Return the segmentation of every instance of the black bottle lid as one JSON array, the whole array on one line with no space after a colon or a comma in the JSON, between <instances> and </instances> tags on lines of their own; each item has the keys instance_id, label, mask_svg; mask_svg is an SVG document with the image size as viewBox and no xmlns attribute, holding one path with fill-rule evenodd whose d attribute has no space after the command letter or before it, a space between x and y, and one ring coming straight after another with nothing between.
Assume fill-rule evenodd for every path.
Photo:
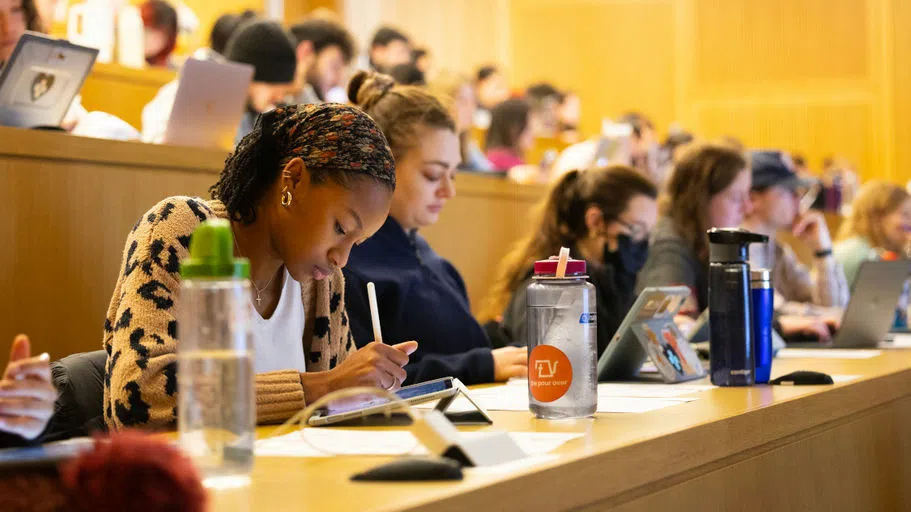
<instances>
[{"instance_id":1,"label":"black bottle lid","mask_svg":"<svg viewBox=\"0 0 911 512\"><path fill-rule=\"evenodd\" d=\"M727 263L746 262L748 259L748 247L750 243L768 242L768 236L737 228L713 228L707 231L710 244L710 262L715 263Z\"/></svg>"}]
</instances>

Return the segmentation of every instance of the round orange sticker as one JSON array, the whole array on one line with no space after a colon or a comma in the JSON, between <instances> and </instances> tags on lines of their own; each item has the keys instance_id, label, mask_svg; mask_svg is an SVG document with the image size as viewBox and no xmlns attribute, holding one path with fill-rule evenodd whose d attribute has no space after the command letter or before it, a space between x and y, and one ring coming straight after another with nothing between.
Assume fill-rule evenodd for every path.
<instances>
[{"instance_id":1,"label":"round orange sticker","mask_svg":"<svg viewBox=\"0 0 911 512\"><path fill-rule=\"evenodd\" d=\"M532 396L540 402L552 402L562 397L569 389L572 383L573 373L572 366L567 356L558 348L548 345L541 345L534 348L530 354L528 363L529 367L529 389Z\"/></svg>"}]
</instances>

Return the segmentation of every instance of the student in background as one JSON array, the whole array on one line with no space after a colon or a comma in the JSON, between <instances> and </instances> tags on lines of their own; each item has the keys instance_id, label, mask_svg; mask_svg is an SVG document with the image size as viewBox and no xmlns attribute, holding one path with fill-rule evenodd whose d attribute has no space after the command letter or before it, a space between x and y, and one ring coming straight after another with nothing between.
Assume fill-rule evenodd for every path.
<instances>
[{"instance_id":1,"label":"student in background","mask_svg":"<svg viewBox=\"0 0 911 512\"><path fill-rule=\"evenodd\" d=\"M300 90L293 102L299 104L325 102L328 92L334 88L343 85L350 64L355 52L353 37L341 24L325 19L315 18L303 21L292 26L290 31L297 43L296 51L297 57L297 74L296 83Z\"/></svg>"},{"instance_id":2,"label":"student in background","mask_svg":"<svg viewBox=\"0 0 911 512\"><path fill-rule=\"evenodd\" d=\"M459 168L464 170L479 171L490 171L494 169L478 146L471 134L474 116L477 106L472 82L466 76L448 73L441 73L431 85L432 90L440 97L449 99L450 112L455 122L460 144L461 161Z\"/></svg>"},{"instance_id":3,"label":"student in background","mask_svg":"<svg viewBox=\"0 0 911 512\"><path fill-rule=\"evenodd\" d=\"M695 316L707 307L709 250L706 231L711 228L731 228L739 226L751 209L750 197L751 173L745 158L739 151L721 145L707 144L691 148L682 158L673 172L660 208L661 216L652 234L648 258L638 278L637 292L646 287L684 285L690 288L691 296L680 313Z\"/></svg>"},{"instance_id":4,"label":"student in background","mask_svg":"<svg viewBox=\"0 0 911 512\"><path fill-rule=\"evenodd\" d=\"M911 257L908 251L911 240L911 196L907 190L896 184L879 181L870 181L861 187L851 206L851 213L840 229L834 251L835 259L844 266L848 282L853 282L863 262L869 260L890 259Z\"/></svg>"},{"instance_id":5,"label":"student in background","mask_svg":"<svg viewBox=\"0 0 911 512\"><path fill-rule=\"evenodd\" d=\"M504 172L515 166L525 164L524 154L534 146L534 134L532 129L531 108L528 102L523 99L509 99L496 106L491 113L491 122L486 134L485 146L486 156L493 166L494 170Z\"/></svg>"},{"instance_id":6,"label":"student in background","mask_svg":"<svg viewBox=\"0 0 911 512\"><path fill-rule=\"evenodd\" d=\"M487 65L480 68L476 74L475 85L475 95L477 99L478 108L476 112L474 122L475 126L481 129L487 129L491 121L490 116L492 111L495 106L509 99L510 94L508 84L502 73L496 66L491 65Z\"/></svg>"},{"instance_id":7,"label":"student in background","mask_svg":"<svg viewBox=\"0 0 911 512\"><path fill-rule=\"evenodd\" d=\"M676 322L686 331L693 324L693 318L708 306L708 283L709 249L706 231L711 228L731 228L740 226L753 209L750 195L752 173L744 156L739 150L724 144L701 144L688 149L676 166L667 185L667 192L661 203L661 216L652 235L648 259L638 277L637 293L646 287L684 285L690 288L691 294ZM783 336L810 335L825 341L831 336L828 325L833 319L805 316L780 315L776 318L778 329Z\"/></svg>"},{"instance_id":8,"label":"student in background","mask_svg":"<svg viewBox=\"0 0 911 512\"><path fill-rule=\"evenodd\" d=\"M243 24L256 18L255 12L251 10L246 10L239 14L228 13L222 15L216 20L210 33L209 42L209 46L200 48L193 53L192 58L203 60L222 61L229 40L236 30Z\"/></svg>"},{"instance_id":9,"label":"student in background","mask_svg":"<svg viewBox=\"0 0 911 512\"><path fill-rule=\"evenodd\" d=\"M659 160L659 145L654 123L650 119L640 112L629 112L621 117L617 122L628 124L632 127L632 141L630 155L630 161L631 165L650 178L662 189L668 177L662 173Z\"/></svg>"},{"instance_id":10,"label":"student in background","mask_svg":"<svg viewBox=\"0 0 911 512\"><path fill-rule=\"evenodd\" d=\"M834 258L830 233L823 215L817 211L801 212L799 189L807 185L797 174L787 155L777 151L754 151L750 156L752 172L751 211L742 225L745 229L770 236L769 244L755 244L750 247L750 266L771 269L771 281L777 296L775 303L776 310L784 310L787 303L805 303L830 307L845 307L850 297L850 290L846 281L844 271ZM801 263L792 249L775 238L781 230L788 230L811 248L815 255L812 271Z\"/></svg>"},{"instance_id":11,"label":"student in background","mask_svg":"<svg viewBox=\"0 0 911 512\"><path fill-rule=\"evenodd\" d=\"M167 2L163 0L146 0L140 7L144 28L146 62L153 67L176 68L171 59L177 44L178 28L178 18L177 11Z\"/></svg>"},{"instance_id":12,"label":"student in background","mask_svg":"<svg viewBox=\"0 0 911 512\"><path fill-rule=\"evenodd\" d=\"M164 136L179 86L179 79L175 79L161 87L152 100L142 108L142 141L149 143L160 143ZM191 58L215 62L224 62L227 45L233 35L243 25L254 20L256 16L253 11L248 10L238 14L224 14L217 19L210 34L209 47L199 48Z\"/></svg>"},{"instance_id":13,"label":"student in background","mask_svg":"<svg viewBox=\"0 0 911 512\"><path fill-rule=\"evenodd\" d=\"M31 356L30 340L25 335L19 335L14 339L10 352L9 362L0 379L0 448L4 448L26 444L35 439L44 431L53 413L57 392L52 384L48 353L44 353L38 356Z\"/></svg>"},{"instance_id":14,"label":"student in background","mask_svg":"<svg viewBox=\"0 0 911 512\"><path fill-rule=\"evenodd\" d=\"M250 86L247 105L238 130L237 142L252 131L257 118L260 114L286 102L293 92L297 61L294 41L286 31L277 22L265 20L257 20L248 23L238 29L229 41L225 56L229 61L248 64L254 66L254 75Z\"/></svg>"},{"instance_id":15,"label":"student in background","mask_svg":"<svg viewBox=\"0 0 911 512\"><path fill-rule=\"evenodd\" d=\"M352 250L348 266L344 270L351 329L359 345L372 338L372 327L366 287L369 282L375 283L383 336L390 343L415 339L421 344L406 367L407 384L449 376L457 377L468 385L500 381L526 374L527 349L514 347L493 350L485 333L472 315L464 283L457 270L430 247L418 230L436 223L445 205L455 194L454 180L460 157L455 122L444 105L433 95L418 87L394 85L390 77L360 71L349 84L350 99L375 119L388 140L396 159L398 184L386 223L375 235Z\"/></svg>"},{"instance_id":16,"label":"student in background","mask_svg":"<svg viewBox=\"0 0 911 512\"><path fill-rule=\"evenodd\" d=\"M347 262L352 246L370 237L384 224L396 185L393 155L375 122L359 109L338 103L281 107L264 114L230 157L212 190L213 201L187 197L168 197L143 214L127 238L120 272L106 317L103 344L108 353L104 398L105 422L113 430L134 426L156 429L174 426L176 398L179 290L181 286L180 261L186 258L192 233L201 222L217 218L229 220L234 234L235 255L250 260L255 356L257 418L259 422L282 421L332 390L356 386L374 386L394 390L407 376L402 368L417 345L413 342L391 345L372 343L356 351L348 326L341 269Z\"/></svg>"},{"instance_id":17,"label":"student in background","mask_svg":"<svg viewBox=\"0 0 911 512\"><path fill-rule=\"evenodd\" d=\"M573 258L586 260L588 273L597 293L598 339L598 354L604 351L635 299L636 276L648 257L648 236L657 221L657 190L653 183L632 168L625 166L615 166L589 171L569 171L555 183L537 208L528 232L502 261L481 315L482 320L495 320L501 317L505 342L526 345L526 290L532 279L534 262L558 254L561 247L568 247Z\"/></svg>"},{"instance_id":18,"label":"student in background","mask_svg":"<svg viewBox=\"0 0 911 512\"><path fill-rule=\"evenodd\" d=\"M0 0L0 70L11 56L21 36L27 31L46 34L46 28L34 0ZM88 113L81 103L81 98L78 94L74 99L60 126L71 133L78 124Z\"/></svg>"},{"instance_id":19,"label":"student in background","mask_svg":"<svg viewBox=\"0 0 911 512\"><path fill-rule=\"evenodd\" d=\"M530 86L526 91L526 97L532 108L534 122L533 129L535 137L542 138L550 138L554 137L558 134L560 125L559 112L559 107L562 100L562 93L551 84L543 82Z\"/></svg>"},{"instance_id":20,"label":"student in background","mask_svg":"<svg viewBox=\"0 0 911 512\"><path fill-rule=\"evenodd\" d=\"M394 28L386 26L378 29L371 41L369 52L369 63L371 68L381 72L388 73L391 69L397 65L411 62L411 44L409 38L402 32Z\"/></svg>"}]
</instances>

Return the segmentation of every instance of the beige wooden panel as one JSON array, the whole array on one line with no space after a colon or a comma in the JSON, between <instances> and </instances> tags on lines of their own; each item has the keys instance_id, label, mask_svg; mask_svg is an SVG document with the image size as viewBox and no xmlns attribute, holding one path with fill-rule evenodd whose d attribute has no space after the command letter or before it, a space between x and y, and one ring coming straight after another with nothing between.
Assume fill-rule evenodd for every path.
<instances>
[{"instance_id":1,"label":"beige wooden panel","mask_svg":"<svg viewBox=\"0 0 911 512\"><path fill-rule=\"evenodd\" d=\"M778 148L804 153L815 166L825 157L833 153L842 155L859 165L865 177L873 177L874 148L872 103L861 98L856 101L830 102L808 100L772 102L758 97L741 100L723 101L706 101L695 108L700 132L709 138L731 135L739 138L750 147Z\"/></svg>"},{"instance_id":2,"label":"beige wooden panel","mask_svg":"<svg viewBox=\"0 0 911 512\"><path fill-rule=\"evenodd\" d=\"M559 87L575 90L582 100L582 128L585 133L599 133L602 116L616 117L630 110L641 111L652 117L660 127L664 127L676 120L674 100L674 71L675 1L636 1L526 0L511 2L511 24L512 74L515 83L525 85L541 80L551 81Z\"/></svg>"},{"instance_id":3,"label":"beige wooden panel","mask_svg":"<svg viewBox=\"0 0 911 512\"><path fill-rule=\"evenodd\" d=\"M868 76L867 0L696 0L696 80L700 83L754 83L758 81L794 81L818 79L838 79Z\"/></svg>"}]
</instances>

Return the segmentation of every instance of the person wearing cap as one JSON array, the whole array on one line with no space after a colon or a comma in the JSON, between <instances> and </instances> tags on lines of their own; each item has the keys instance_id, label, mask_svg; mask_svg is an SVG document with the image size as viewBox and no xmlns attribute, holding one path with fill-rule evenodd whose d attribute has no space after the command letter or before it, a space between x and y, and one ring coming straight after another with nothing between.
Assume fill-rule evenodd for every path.
<instances>
[{"instance_id":1,"label":"person wearing cap","mask_svg":"<svg viewBox=\"0 0 911 512\"><path fill-rule=\"evenodd\" d=\"M396 182L394 158L384 136L372 119L355 106L328 104L281 106L262 115L251 133L242 139L211 190L212 200L190 197L166 197L142 215L126 238L120 270L104 323L103 345L107 353L104 398L104 421L110 429L137 427L152 429L172 428L176 419L179 329L177 317L182 279L181 263L190 256L191 236L200 224L211 219L228 220L234 241L233 257L249 259L257 422L282 422L311 402L335 390L365 385L395 390L406 378L405 366L418 345L412 341L391 345L373 342L357 350L349 326L342 269L346 264L352 247L378 232L388 215Z\"/></svg>"},{"instance_id":2,"label":"person wearing cap","mask_svg":"<svg viewBox=\"0 0 911 512\"><path fill-rule=\"evenodd\" d=\"M255 20L239 28L229 41L224 56L231 62L248 64L254 66L254 75L249 89L248 100L245 113L241 120L237 135L237 142L251 132L258 116L292 98L297 66L296 44L288 32L278 22L267 20Z\"/></svg>"},{"instance_id":3,"label":"person wearing cap","mask_svg":"<svg viewBox=\"0 0 911 512\"><path fill-rule=\"evenodd\" d=\"M299 104L325 102L330 90L342 86L348 73L348 69L355 52L354 40L346 28L337 22L326 19L314 18L305 20L292 26L290 32L296 41L297 69L296 85L300 89L293 101Z\"/></svg>"},{"instance_id":4,"label":"person wearing cap","mask_svg":"<svg viewBox=\"0 0 911 512\"><path fill-rule=\"evenodd\" d=\"M294 43L289 34L275 21L252 19L236 28L229 39L222 55L211 53L207 59L217 62L229 61L253 65L254 75L249 91L247 104L238 130L237 141L251 131L258 115L284 102L293 92L297 62ZM159 143L163 140L180 81L175 80L161 88L155 98L142 109L142 141L150 143Z\"/></svg>"},{"instance_id":5,"label":"person wearing cap","mask_svg":"<svg viewBox=\"0 0 911 512\"><path fill-rule=\"evenodd\" d=\"M801 211L799 190L811 186L813 182L799 176L788 154L780 151L753 151L751 155L752 183L750 196L752 207L741 227L770 237L769 244L753 244L750 249L750 266L770 269L772 284L776 292L775 310L785 315L778 317L784 334L812 334L827 340L830 334L824 320L817 315L806 315L807 312L825 312L815 306L844 308L851 296L843 268L833 258L832 240L824 216L818 211ZM800 262L793 249L775 237L782 230L790 231L813 251L814 258L811 269Z\"/></svg>"}]
</instances>

